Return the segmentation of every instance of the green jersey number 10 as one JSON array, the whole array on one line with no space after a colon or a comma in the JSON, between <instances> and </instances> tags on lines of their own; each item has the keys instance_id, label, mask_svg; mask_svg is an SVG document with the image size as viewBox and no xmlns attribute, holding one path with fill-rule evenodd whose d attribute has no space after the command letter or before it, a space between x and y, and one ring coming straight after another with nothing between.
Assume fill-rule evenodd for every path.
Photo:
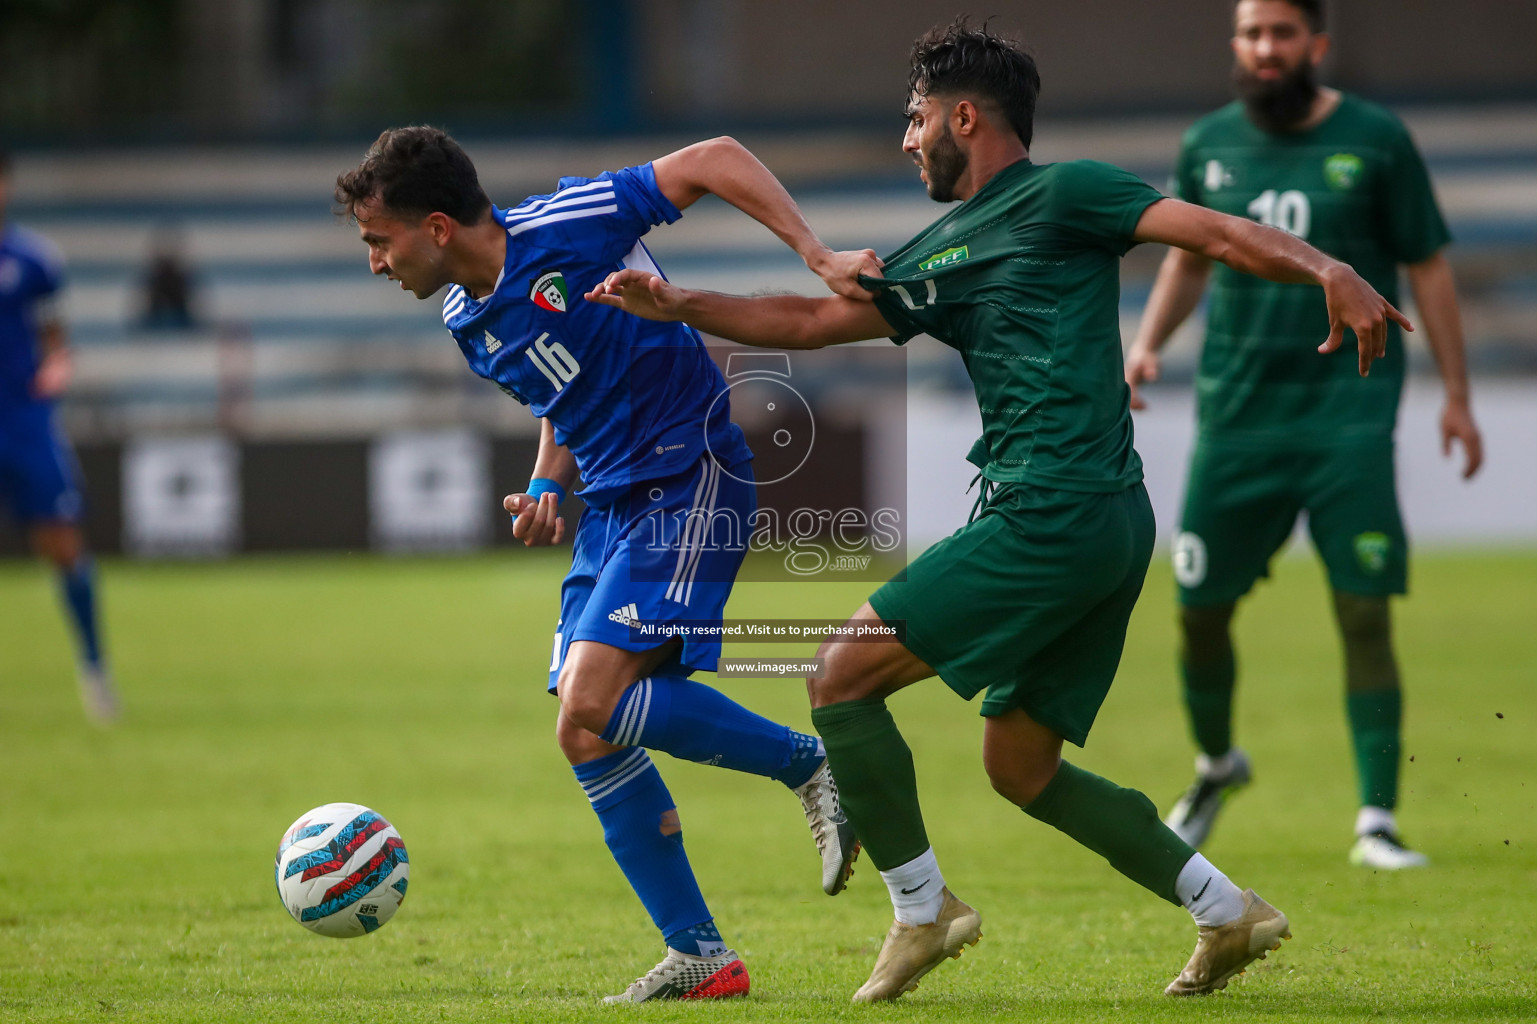
<instances>
[{"instance_id":1,"label":"green jersey number 10","mask_svg":"<svg viewBox=\"0 0 1537 1024\"><path fill-rule=\"evenodd\" d=\"M1247 206L1247 212L1250 217L1267 226L1278 228L1299 238L1307 239L1311 223L1311 209L1308 197L1304 192L1297 190L1278 191L1271 189L1265 191Z\"/></svg>"}]
</instances>

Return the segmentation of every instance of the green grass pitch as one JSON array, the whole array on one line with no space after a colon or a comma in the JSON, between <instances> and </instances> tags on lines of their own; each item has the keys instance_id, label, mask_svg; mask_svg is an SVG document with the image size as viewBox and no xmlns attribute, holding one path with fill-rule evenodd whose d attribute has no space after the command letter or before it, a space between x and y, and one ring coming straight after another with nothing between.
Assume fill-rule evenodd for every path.
<instances>
[{"instance_id":1,"label":"green grass pitch","mask_svg":"<svg viewBox=\"0 0 1537 1024\"><path fill-rule=\"evenodd\" d=\"M64 630L46 572L25 562L0 567L0 1021L887 1020L1507 1020L1537 1017L1537 626L1537 551L1422 555L1396 621L1408 692L1403 830L1434 859L1431 870L1393 876L1346 865L1355 801L1336 646L1319 573L1310 559L1289 558L1241 613L1239 735L1256 763L1256 784L1235 799L1206 852L1240 884L1254 887L1290 914L1296 938L1217 998L1174 1003L1160 995L1194 943L1190 920L992 794L980 766L978 716L936 681L915 687L892 702L915 752L932 837L952 888L984 912L985 941L890 1008L850 1006L890 919L883 886L867 862L838 899L821 896L812 845L793 797L773 783L658 757L681 810L689 852L723 932L751 970L752 996L733 1003L604 1008L597 1001L655 963L662 945L604 849L598 825L553 743L554 701L542 691L563 554L518 551L461 560L266 559L207 565L105 564L107 623L128 713L110 732L87 726L76 705ZM398 917L375 936L343 941L312 936L288 919L274 893L271 863L280 832L304 809L336 799L369 803L397 824L412 856L412 889ZM1135 617L1120 676L1080 763L1168 804L1188 780L1191 758L1174 685L1171 583L1160 559ZM866 584L745 584L731 606L737 616L841 617L859 604ZM809 715L799 682L735 681L727 691L761 712L808 729ZM728 653L802 653L786 646Z\"/></svg>"}]
</instances>

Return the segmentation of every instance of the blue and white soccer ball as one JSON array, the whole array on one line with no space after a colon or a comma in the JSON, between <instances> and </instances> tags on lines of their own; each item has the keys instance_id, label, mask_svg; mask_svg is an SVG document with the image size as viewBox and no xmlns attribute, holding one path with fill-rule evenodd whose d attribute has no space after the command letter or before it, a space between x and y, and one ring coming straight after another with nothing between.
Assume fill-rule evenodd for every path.
<instances>
[{"instance_id":1,"label":"blue and white soccer ball","mask_svg":"<svg viewBox=\"0 0 1537 1024\"><path fill-rule=\"evenodd\" d=\"M275 880L281 900L293 918L310 931L330 937L354 937L378 930L395 914L408 888L409 866L406 848L394 827L375 811L354 803L331 803L314 809L301 816L284 834L276 857Z\"/></svg>"}]
</instances>

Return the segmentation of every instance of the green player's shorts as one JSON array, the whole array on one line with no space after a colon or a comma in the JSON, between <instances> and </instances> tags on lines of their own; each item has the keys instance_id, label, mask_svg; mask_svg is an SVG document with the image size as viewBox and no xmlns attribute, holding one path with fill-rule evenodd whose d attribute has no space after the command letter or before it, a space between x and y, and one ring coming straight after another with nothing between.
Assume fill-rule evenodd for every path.
<instances>
[{"instance_id":1,"label":"green player's shorts","mask_svg":"<svg viewBox=\"0 0 1537 1024\"><path fill-rule=\"evenodd\" d=\"M1335 449L1275 452L1227 447L1202 439L1193 452L1181 526L1172 551L1181 604L1196 606L1232 603L1248 592L1259 578L1268 577L1271 557L1287 542L1300 512L1307 512L1308 528L1335 591L1367 596L1403 594L1407 587L1407 540L1397 500L1392 442L1344 446Z\"/></svg>"},{"instance_id":2,"label":"green player's shorts","mask_svg":"<svg viewBox=\"0 0 1537 1024\"><path fill-rule=\"evenodd\" d=\"M904 580L887 582L869 600L884 622L906 622L905 646L937 671L946 684L967 700L986 690L980 713L991 716L1016 708L1082 747L1118 668L1130 614L1142 587L1154 540L1154 517L1145 488L1140 484L1116 493L1065 492L1018 484L1000 486L978 518L922 554L907 569Z\"/></svg>"}]
</instances>

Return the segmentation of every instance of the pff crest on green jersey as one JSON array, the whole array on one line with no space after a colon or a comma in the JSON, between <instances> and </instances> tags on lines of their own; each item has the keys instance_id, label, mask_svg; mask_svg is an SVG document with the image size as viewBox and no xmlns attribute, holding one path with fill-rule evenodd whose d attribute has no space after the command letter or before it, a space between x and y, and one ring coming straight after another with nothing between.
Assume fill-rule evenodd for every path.
<instances>
[{"instance_id":1,"label":"pff crest on green jersey","mask_svg":"<svg viewBox=\"0 0 1537 1024\"><path fill-rule=\"evenodd\" d=\"M1365 168L1364 162L1360 157L1350 153L1339 153L1326 158L1324 165L1324 176L1329 186L1337 191L1347 191L1353 188L1360 182Z\"/></svg>"},{"instance_id":2,"label":"pff crest on green jersey","mask_svg":"<svg viewBox=\"0 0 1537 1024\"><path fill-rule=\"evenodd\" d=\"M970 254L967 246L964 245L950 248L933 256L919 264L919 271L927 271L955 264L969 259Z\"/></svg>"},{"instance_id":3,"label":"pff crest on green jersey","mask_svg":"<svg viewBox=\"0 0 1537 1024\"><path fill-rule=\"evenodd\" d=\"M548 271L543 273L533 282L529 298L537 306L551 312L566 313L568 306L568 294L566 282L561 271Z\"/></svg>"}]
</instances>

